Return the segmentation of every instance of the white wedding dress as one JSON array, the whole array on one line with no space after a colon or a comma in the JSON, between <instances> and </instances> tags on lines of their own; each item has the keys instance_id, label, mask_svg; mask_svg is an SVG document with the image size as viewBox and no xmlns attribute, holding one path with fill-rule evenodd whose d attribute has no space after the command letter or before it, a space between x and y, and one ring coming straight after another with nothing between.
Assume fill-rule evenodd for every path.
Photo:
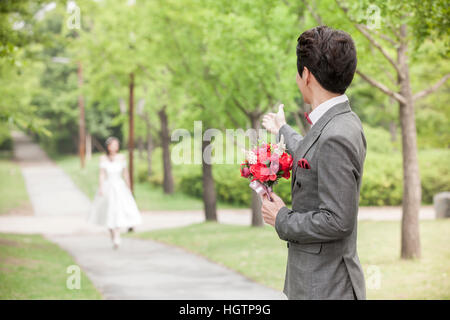
<instances>
[{"instance_id":1,"label":"white wedding dress","mask_svg":"<svg viewBox=\"0 0 450 320\"><path fill-rule=\"evenodd\" d=\"M98 191L95 196L88 219L89 222L106 227L111 229L125 227L133 227L141 223L141 216L132 194L122 176L123 171L127 166L125 158L116 158L113 162L106 158L100 161L100 168L104 169L106 176L103 182L103 192L102 196Z\"/></svg>"}]
</instances>

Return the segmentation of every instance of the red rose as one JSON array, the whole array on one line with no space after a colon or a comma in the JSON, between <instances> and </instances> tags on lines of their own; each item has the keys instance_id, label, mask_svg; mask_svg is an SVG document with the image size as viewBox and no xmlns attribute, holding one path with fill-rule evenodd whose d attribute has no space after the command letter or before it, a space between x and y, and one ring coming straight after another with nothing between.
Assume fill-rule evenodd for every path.
<instances>
[{"instance_id":1,"label":"red rose","mask_svg":"<svg viewBox=\"0 0 450 320\"><path fill-rule=\"evenodd\" d=\"M246 166L241 165L240 172L241 172L241 176L247 178L249 177L251 173L250 174L250 169Z\"/></svg>"},{"instance_id":2,"label":"red rose","mask_svg":"<svg viewBox=\"0 0 450 320\"><path fill-rule=\"evenodd\" d=\"M261 174L260 181L265 182L269 180L272 181L276 181L277 177L278 169L277 170L273 170L271 167L267 167L265 164L265 166L261 168Z\"/></svg>"},{"instance_id":3,"label":"red rose","mask_svg":"<svg viewBox=\"0 0 450 320\"><path fill-rule=\"evenodd\" d=\"M293 160L292 156L286 153L283 153L281 157L279 159L280 169L284 171L285 173L290 171L292 168Z\"/></svg>"},{"instance_id":4,"label":"red rose","mask_svg":"<svg viewBox=\"0 0 450 320\"><path fill-rule=\"evenodd\" d=\"M282 177L286 179L289 179L290 177L290 171L288 170L284 171L283 172Z\"/></svg>"},{"instance_id":5,"label":"red rose","mask_svg":"<svg viewBox=\"0 0 450 320\"><path fill-rule=\"evenodd\" d=\"M286 153L283 153L279 160L280 168L283 172L282 177L286 179L289 179L290 177L290 172L292 168L293 162L293 157Z\"/></svg>"},{"instance_id":6,"label":"red rose","mask_svg":"<svg viewBox=\"0 0 450 320\"><path fill-rule=\"evenodd\" d=\"M267 172L264 171L268 169L265 164L258 162L257 164L251 165L250 169L250 173L254 176L253 177L252 181L257 180L263 182L267 180Z\"/></svg>"}]
</instances>

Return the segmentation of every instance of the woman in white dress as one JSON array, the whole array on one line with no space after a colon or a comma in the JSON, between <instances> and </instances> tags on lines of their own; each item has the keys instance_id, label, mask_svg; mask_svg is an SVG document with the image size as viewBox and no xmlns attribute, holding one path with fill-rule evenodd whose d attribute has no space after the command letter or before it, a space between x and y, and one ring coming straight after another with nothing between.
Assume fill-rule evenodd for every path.
<instances>
[{"instance_id":1,"label":"woman in white dress","mask_svg":"<svg viewBox=\"0 0 450 320\"><path fill-rule=\"evenodd\" d=\"M125 157L118 153L119 149L119 141L116 137L111 137L106 140L107 154L100 157L99 189L94 199L88 221L93 223L107 227L110 231L114 249L118 248L120 244L120 228L131 228L141 223L141 216L129 187L130 181Z\"/></svg>"}]
</instances>

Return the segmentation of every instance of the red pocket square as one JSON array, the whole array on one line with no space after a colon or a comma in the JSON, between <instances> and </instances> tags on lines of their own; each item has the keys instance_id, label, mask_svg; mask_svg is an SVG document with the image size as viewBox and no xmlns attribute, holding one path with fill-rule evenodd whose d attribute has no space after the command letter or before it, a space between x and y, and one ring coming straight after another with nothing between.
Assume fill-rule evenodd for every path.
<instances>
[{"instance_id":1,"label":"red pocket square","mask_svg":"<svg viewBox=\"0 0 450 320\"><path fill-rule=\"evenodd\" d=\"M308 162L305 158L303 158L298 161L298 166L301 168L305 169L309 169L311 168Z\"/></svg>"}]
</instances>

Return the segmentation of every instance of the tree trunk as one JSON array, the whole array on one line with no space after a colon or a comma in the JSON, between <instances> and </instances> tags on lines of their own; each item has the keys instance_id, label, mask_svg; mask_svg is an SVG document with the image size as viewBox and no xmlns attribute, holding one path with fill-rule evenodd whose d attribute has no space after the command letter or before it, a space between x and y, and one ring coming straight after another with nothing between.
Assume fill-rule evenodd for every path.
<instances>
[{"instance_id":1,"label":"tree trunk","mask_svg":"<svg viewBox=\"0 0 450 320\"><path fill-rule=\"evenodd\" d=\"M148 176L152 176L152 161L153 141L153 137L151 131L151 125L148 113L145 113L144 118L146 126L147 148L147 164L148 168L147 173L148 171Z\"/></svg>"},{"instance_id":2,"label":"tree trunk","mask_svg":"<svg viewBox=\"0 0 450 320\"><path fill-rule=\"evenodd\" d=\"M165 105L158 113L160 120L161 124L161 128L160 132L161 138L163 162L163 169L164 173L163 178L163 187L164 193L168 194L172 194L174 191L174 185L171 167L170 146L170 138L169 133L168 122Z\"/></svg>"},{"instance_id":3,"label":"tree trunk","mask_svg":"<svg viewBox=\"0 0 450 320\"><path fill-rule=\"evenodd\" d=\"M209 141L202 141L202 169L203 191L203 198L205 218L208 221L217 221L216 202L216 196L215 185L212 172L211 156L211 152L205 152L205 149L212 143Z\"/></svg>"},{"instance_id":4,"label":"tree trunk","mask_svg":"<svg viewBox=\"0 0 450 320\"><path fill-rule=\"evenodd\" d=\"M252 190L252 201L251 205L252 213L252 226L259 227L264 226L264 223L261 211L261 202L260 197L256 192ZM253 129L257 130L259 127L259 123L260 117L257 115L251 115L251 119L250 117L251 123L252 129Z\"/></svg>"},{"instance_id":5,"label":"tree trunk","mask_svg":"<svg viewBox=\"0 0 450 320\"><path fill-rule=\"evenodd\" d=\"M86 136L86 144L85 142L86 148L86 160L90 161L92 158L92 138L91 134L87 133Z\"/></svg>"},{"instance_id":6,"label":"tree trunk","mask_svg":"<svg viewBox=\"0 0 450 320\"><path fill-rule=\"evenodd\" d=\"M401 35L403 39L398 49L398 61L403 77L399 76L400 92L407 102L400 104L399 110L400 116L400 122L402 131L403 181L403 201L401 253L401 257L404 259L420 258L421 254L419 224L419 213L421 202L421 186L418 161L417 148L417 134L416 129L414 103L411 91L407 58L406 26L402 25L400 29Z\"/></svg>"}]
</instances>

